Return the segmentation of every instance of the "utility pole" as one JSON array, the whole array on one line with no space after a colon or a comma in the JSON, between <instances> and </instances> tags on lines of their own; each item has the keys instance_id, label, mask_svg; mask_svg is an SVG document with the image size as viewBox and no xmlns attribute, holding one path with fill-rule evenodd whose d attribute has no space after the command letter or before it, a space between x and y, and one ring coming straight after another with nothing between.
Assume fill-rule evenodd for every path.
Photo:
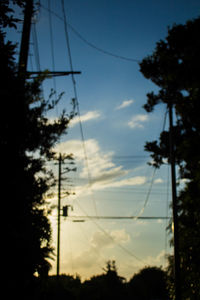
<instances>
[{"instance_id":1,"label":"utility pole","mask_svg":"<svg viewBox=\"0 0 200 300\"><path fill-rule=\"evenodd\" d=\"M31 20L33 15L34 9L33 0L26 0L25 2L24 17L22 34L21 41L19 58L18 67L18 76L21 81L22 90L22 94L24 93L25 89L25 82L27 75L31 76L32 75L39 75L43 73L41 71L37 72L28 72L27 69L28 60L29 46L31 26ZM58 182L58 216L57 220L58 222L57 245L57 276L59 276L60 264L60 216L61 194L61 166L63 158L61 154L59 155ZM81 74L81 72L77 71L55 71L53 72L49 72L48 75L57 76L66 76L72 74ZM22 103L22 108L25 114L25 103ZM23 121L22 119L22 124L24 127Z\"/></svg>"},{"instance_id":2,"label":"utility pole","mask_svg":"<svg viewBox=\"0 0 200 300\"><path fill-rule=\"evenodd\" d=\"M22 36L21 41L19 58L18 75L23 81L23 83L25 83L27 67L28 57L29 47L30 35L31 25L31 21L33 13L33 0L26 0L25 8L24 13L24 18Z\"/></svg>"},{"instance_id":3,"label":"utility pole","mask_svg":"<svg viewBox=\"0 0 200 300\"><path fill-rule=\"evenodd\" d=\"M60 270L60 226L61 208L61 191L62 175L63 174L70 171L74 171L74 169L71 169L67 168L67 171L63 172L62 171L62 163L64 160L65 159L70 157L65 155L62 156L60 152L58 160L58 197L57 216L57 278L59 278ZM70 206L73 211L73 207L70 205L65 205L67 206L63 206L62 211L63 211L63 215L64 217L68 217L68 210Z\"/></svg>"},{"instance_id":4,"label":"utility pole","mask_svg":"<svg viewBox=\"0 0 200 300\"><path fill-rule=\"evenodd\" d=\"M174 237L174 266L175 286L175 299L177 300L181 300L181 294L180 273L180 261L179 244L179 240L178 219L177 199L176 186L176 180L175 159L174 147L173 120L173 105L171 101L168 106L169 108L169 124L170 128L169 132L170 146L170 154L171 172L171 176L172 196L173 216Z\"/></svg>"},{"instance_id":5,"label":"utility pole","mask_svg":"<svg viewBox=\"0 0 200 300\"><path fill-rule=\"evenodd\" d=\"M57 216L57 223L58 221L57 228L57 277L59 277L60 265L60 215L61 197L61 174L62 158L61 154L59 154L58 165L58 199Z\"/></svg>"},{"instance_id":6,"label":"utility pole","mask_svg":"<svg viewBox=\"0 0 200 300\"><path fill-rule=\"evenodd\" d=\"M21 78L23 86L25 85L26 76L29 75L29 76L34 75L39 75L43 73L41 71L33 72L28 72L27 69L28 58L29 50L29 46L31 27L31 22L34 10L33 0L26 0L26 2L24 12L24 17L22 35L21 39L20 50L18 66L18 74L19 78ZM48 72L47 76L65 76L77 74L81 74L81 72L79 71L57 71L51 72L52 71Z\"/></svg>"}]
</instances>

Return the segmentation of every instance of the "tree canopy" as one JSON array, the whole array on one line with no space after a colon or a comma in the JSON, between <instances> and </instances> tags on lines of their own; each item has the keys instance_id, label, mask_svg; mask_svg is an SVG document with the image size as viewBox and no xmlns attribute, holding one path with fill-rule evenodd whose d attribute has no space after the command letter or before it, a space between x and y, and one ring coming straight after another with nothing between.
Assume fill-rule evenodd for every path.
<instances>
[{"instance_id":1,"label":"tree canopy","mask_svg":"<svg viewBox=\"0 0 200 300\"><path fill-rule=\"evenodd\" d=\"M94 276L82 282L78 275L74 276L66 275L64 274L60 275L59 279L55 276L50 276L44 280L36 279L35 284L35 294L32 299L37 299L41 300L48 299L55 299L55 298L72 300L85 299L99 300L116 299L122 300L126 299L139 300L146 300L144 299L153 300L163 300L168 299L168 294L166 286L167 283L166 272L160 268L154 267L146 267L133 276L128 282L118 274L115 261L108 261L105 268L103 268L104 272L102 274Z\"/></svg>"},{"instance_id":2,"label":"tree canopy","mask_svg":"<svg viewBox=\"0 0 200 300\"><path fill-rule=\"evenodd\" d=\"M168 299L167 284L167 277L165 271L157 267L145 267L145 268L141 270L130 279L129 284L129 298L132 294L133 299L142 300L161 299L163 300Z\"/></svg>"},{"instance_id":3,"label":"tree canopy","mask_svg":"<svg viewBox=\"0 0 200 300\"><path fill-rule=\"evenodd\" d=\"M53 123L48 121L47 112L55 107L59 101L61 94L55 101L55 96L52 91L48 99L44 99L41 87L41 83L45 78L45 74L32 80L28 76L24 87L17 73L17 63L15 59L16 46L10 41L6 41L6 29L10 27L17 28L18 21L12 8L12 4L17 4L22 10L26 1L7 1L5 0L0 2L0 75L1 116L0 120L1 136L0 143L2 159L1 166L2 175L1 178L1 184L2 188L1 193L3 211L8 212L8 222L6 219L6 230L4 230L4 241L7 273L12 273L13 277L5 276L17 295L18 291L21 298L27 294L35 273L43 276L48 273L50 266L48 258L52 257L53 250L51 243L51 229L50 222L48 218L49 210L47 209L45 196L50 187L56 183L52 172L47 169L47 161L56 158L52 148L62 135L67 132L68 125L74 114L73 111L68 114L63 111L59 118Z\"/></svg>"},{"instance_id":4,"label":"tree canopy","mask_svg":"<svg viewBox=\"0 0 200 300\"><path fill-rule=\"evenodd\" d=\"M162 40L157 43L154 53L143 60L140 65L140 70L145 77L153 82L160 88L158 93L151 92L147 94L147 103L143 106L147 112L152 112L157 104L163 103L168 106L170 102L175 108L176 121L173 132L174 132L175 156L176 163L179 168L179 181L185 183L184 187L180 186L178 198L179 245L180 249L181 265L181 275L182 299L197 299L200 295L200 285L199 281L200 273L199 263L200 259L200 174L200 120L199 116L200 102L200 75L199 71L200 65L200 41L198 37L200 28L200 18L188 21L185 25L176 25L168 29L168 35L165 40ZM153 165L159 167L164 163L166 159L170 162L169 139L169 131L165 130L161 133L158 141L147 142L145 146L146 150L152 153ZM173 291L173 279L169 288ZM169 266L169 273L173 269Z\"/></svg>"}]
</instances>

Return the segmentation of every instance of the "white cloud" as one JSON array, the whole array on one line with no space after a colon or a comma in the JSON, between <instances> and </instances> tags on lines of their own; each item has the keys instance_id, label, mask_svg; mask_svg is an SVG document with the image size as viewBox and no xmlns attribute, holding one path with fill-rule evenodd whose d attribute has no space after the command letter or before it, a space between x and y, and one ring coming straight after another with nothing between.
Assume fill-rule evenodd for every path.
<instances>
[{"instance_id":1,"label":"white cloud","mask_svg":"<svg viewBox=\"0 0 200 300\"><path fill-rule=\"evenodd\" d=\"M114 109L119 110L129 106L134 103L134 100L130 99L131 100L126 100L121 103L121 104Z\"/></svg>"},{"instance_id":2,"label":"white cloud","mask_svg":"<svg viewBox=\"0 0 200 300\"><path fill-rule=\"evenodd\" d=\"M96 272L102 272L102 268L107 260L109 260L114 255L104 257L105 253L104 250L108 249L112 249L118 244L127 244L130 240L130 235L123 229L118 229L116 230L106 230L106 233L99 231L94 232L91 238L87 249L83 249L80 253L75 252L73 256L74 265L76 268L76 272L80 274L85 278L93 276ZM63 258L62 264L62 268L68 270L71 268L71 260L68 258L73 255L68 253Z\"/></svg>"},{"instance_id":3,"label":"white cloud","mask_svg":"<svg viewBox=\"0 0 200 300\"><path fill-rule=\"evenodd\" d=\"M163 224L163 219L158 219L157 222L157 224Z\"/></svg>"},{"instance_id":4,"label":"white cloud","mask_svg":"<svg viewBox=\"0 0 200 300\"><path fill-rule=\"evenodd\" d=\"M124 260L123 266L124 272L128 278L129 277L132 278L132 277L134 273L138 273L142 268L147 267L151 267L155 266L159 267L167 265L166 264L166 260L165 255L166 257L166 252L165 250L161 250L156 256L151 256L143 257L143 259L145 263L145 265L141 265L141 262L136 260L132 261L133 260L129 260L128 263L125 261Z\"/></svg>"},{"instance_id":5,"label":"white cloud","mask_svg":"<svg viewBox=\"0 0 200 300\"><path fill-rule=\"evenodd\" d=\"M75 198L79 198L79 196L84 194L85 196L89 194L93 191L98 191L103 190L109 188L115 188L128 186L132 186L141 185L146 183L146 177L141 176L137 176L130 178L119 180L117 180L118 177L123 176L129 172L126 170L116 170L117 168L114 170L112 170L112 172L109 177L109 175L107 174L101 177L93 178L92 178L91 182L87 184L81 185L75 187Z\"/></svg>"},{"instance_id":6,"label":"white cloud","mask_svg":"<svg viewBox=\"0 0 200 300\"><path fill-rule=\"evenodd\" d=\"M99 181L103 177L107 177L109 178L126 174L122 170L122 166L116 166L112 161L112 157L114 152L103 153L98 143L95 139L87 139L84 143L80 140L72 140L61 143L56 146L54 150L60 153L73 153L75 159L78 163L82 164L82 169L80 173L80 178L84 178L88 176L88 171L87 166L89 166L89 170L90 172L91 178L95 178L99 177ZM85 151L87 156L85 158Z\"/></svg>"},{"instance_id":7,"label":"white cloud","mask_svg":"<svg viewBox=\"0 0 200 300\"><path fill-rule=\"evenodd\" d=\"M94 233L91 239L91 245L96 248L99 249L101 249L107 247L113 247L117 244L127 243L130 239L130 238L129 234L124 230L126 229L119 229L121 230L106 231L107 233L106 235L104 232L98 231Z\"/></svg>"},{"instance_id":8,"label":"white cloud","mask_svg":"<svg viewBox=\"0 0 200 300\"><path fill-rule=\"evenodd\" d=\"M75 161L78 167L79 173L79 179L84 183L81 185L76 185L76 190L75 192L77 197L84 192L83 194L90 193L91 187L93 191L95 190L100 190L113 187L118 188L116 187L143 185L146 181L146 177L142 176L137 176L126 178L130 171L124 169L122 165L117 165L111 160L115 152L110 152L104 153L101 149L98 143L95 139L90 139L85 141L84 147L82 141L78 140L72 140L61 143L56 146L55 151L62 153L74 153ZM84 149L85 148L87 156L87 159L85 158Z\"/></svg>"},{"instance_id":9,"label":"white cloud","mask_svg":"<svg viewBox=\"0 0 200 300\"><path fill-rule=\"evenodd\" d=\"M82 164L82 169L80 173L80 178L86 178L88 175L88 165L91 178L96 179L98 178L99 181L102 181L103 179L110 180L113 178L127 174L128 171L122 170L122 166L116 166L112 161L112 157L115 152L111 152L103 153L98 143L95 139L88 139L84 143L80 140L72 140L61 143L56 146L54 150L60 153L73 153L75 159L78 163ZM85 153L85 149L87 158L85 157Z\"/></svg>"},{"instance_id":10,"label":"white cloud","mask_svg":"<svg viewBox=\"0 0 200 300\"><path fill-rule=\"evenodd\" d=\"M161 250L160 254L159 252L157 256L153 257L154 256L149 256L146 258L145 259L145 263L146 261L147 265L152 266L159 266L164 265L165 261L166 252L165 250Z\"/></svg>"},{"instance_id":11,"label":"white cloud","mask_svg":"<svg viewBox=\"0 0 200 300\"><path fill-rule=\"evenodd\" d=\"M108 247L113 244L113 242L111 238L102 232L100 231L98 231L94 233L91 239L91 243L92 247L96 248L97 249L101 249L107 247ZM109 233L108 234L109 236Z\"/></svg>"},{"instance_id":12,"label":"white cloud","mask_svg":"<svg viewBox=\"0 0 200 300\"><path fill-rule=\"evenodd\" d=\"M164 182L162 178L158 178L154 180L155 185L156 184L163 183Z\"/></svg>"},{"instance_id":13,"label":"white cloud","mask_svg":"<svg viewBox=\"0 0 200 300\"><path fill-rule=\"evenodd\" d=\"M67 271L68 273L70 269L72 269L72 273L74 272L74 268L75 266L76 273L81 275L81 278L85 278L83 279L89 278L99 271L100 270L101 272L101 269L104 263L101 258L100 254L97 249L90 248L85 250L78 254L76 252L72 257L72 253L66 253L65 257L62 260L62 268Z\"/></svg>"},{"instance_id":14,"label":"white cloud","mask_svg":"<svg viewBox=\"0 0 200 300\"><path fill-rule=\"evenodd\" d=\"M112 233L110 234L113 239L116 243L124 243L122 244L129 242L130 240L130 235L124 230L126 229L122 229L118 230L114 230L110 232Z\"/></svg>"},{"instance_id":15,"label":"white cloud","mask_svg":"<svg viewBox=\"0 0 200 300\"><path fill-rule=\"evenodd\" d=\"M91 120L95 120L98 119L101 115L102 114L98 111L89 111L83 115L82 114L80 118L79 120L79 116L74 117L71 121L70 124L71 127L73 127L77 124L79 123L80 119L81 119L82 124L84 122L86 122Z\"/></svg>"},{"instance_id":16,"label":"white cloud","mask_svg":"<svg viewBox=\"0 0 200 300\"><path fill-rule=\"evenodd\" d=\"M120 180L114 180L121 176L128 174L128 171L124 170L116 170L117 168L114 170L113 171L111 176L110 177L110 181L108 174L103 176L100 178L97 177L92 180L92 186L93 190L99 190L109 188L115 188L129 186L133 186L145 184L146 180L146 177L142 176L137 176Z\"/></svg>"},{"instance_id":17,"label":"white cloud","mask_svg":"<svg viewBox=\"0 0 200 300\"><path fill-rule=\"evenodd\" d=\"M134 116L133 116L129 122L128 121L128 126L133 129L138 128L144 128L144 127L143 123L148 121L148 116L144 114L139 114Z\"/></svg>"},{"instance_id":18,"label":"white cloud","mask_svg":"<svg viewBox=\"0 0 200 300\"><path fill-rule=\"evenodd\" d=\"M146 177L142 176L137 176L129 178L114 182L110 184L109 183L109 187L115 187L130 186L141 185L145 183L146 181Z\"/></svg>"},{"instance_id":19,"label":"white cloud","mask_svg":"<svg viewBox=\"0 0 200 300\"><path fill-rule=\"evenodd\" d=\"M53 150L62 154L66 154L73 153L74 157L75 157L76 161L82 161L84 158L84 146L82 141L80 140L75 140L76 139L67 141L57 144L56 146ZM95 139L90 139L85 141L85 145L86 151L88 156L92 155L97 152L98 152L99 149L98 144Z\"/></svg>"}]
</instances>

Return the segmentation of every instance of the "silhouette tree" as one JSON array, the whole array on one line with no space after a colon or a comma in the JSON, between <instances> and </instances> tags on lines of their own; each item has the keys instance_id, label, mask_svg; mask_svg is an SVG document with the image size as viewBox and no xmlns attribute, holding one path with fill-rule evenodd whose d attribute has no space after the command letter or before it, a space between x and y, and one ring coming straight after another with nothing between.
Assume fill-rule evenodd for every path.
<instances>
[{"instance_id":1,"label":"silhouette tree","mask_svg":"<svg viewBox=\"0 0 200 300\"><path fill-rule=\"evenodd\" d=\"M53 91L47 100L44 99L41 92L41 84L45 77L45 74L33 80L28 79L24 87L17 75L17 67L14 56L16 47L10 41L6 41L6 28L11 27L16 28L18 20L12 7L16 3L22 10L26 1L9 1L5 0L0 2L0 79L1 113L0 124L1 136L0 143L2 159L1 162L1 199L2 211L7 213L4 227L5 229L3 238L5 251L3 256L6 260L6 271L14 275L9 277L4 274L9 284L18 296L29 298L29 293L31 296L30 285L34 278L34 272L43 275L48 272L50 265L48 258L52 256L51 237L51 227L48 218L49 211L46 207L45 195L49 189L55 182L52 172L48 171L46 165L47 161L52 159L56 156L52 149L62 134L66 133L68 125L74 114L73 112L67 114L63 111L59 119L52 123L48 122L46 115L49 110L53 109L60 99L61 95L55 100Z\"/></svg>"},{"instance_id":2,"label":"silhouette tree","mask_svg":"<svg viewBox=\"0 0 200 300\"><path fill-rule=\"evenodd\" d=\"M105 300L109 299L125 299L126 297L126 291L124 283L124 278L120 277L117 272L115 261L108 261L106 265L106 268L104 269L105 273L97 276L93 276L90 280L86 280L82 285L81 294L81 299Z\"/></svg>"},{"instance_id":3,"label":"silhouette tree","mask_svg":"<svg viewBox=\"0 0 200 300\"><path fill-rule=\"evenodd\" d=\"M69 275L61 274L58 279L57 276L50 276L44 280L37 280L37 285L36 283L37 288L35 288L35 293L33 299L33 300L37 299L38 300L51 300L58 299L62 300L66 299L71 300L76 300L80 299L81 283L80 279L78 276L74 277Z\"/></svg>"},{"instance_id":4,"label":"silhouette tree","mask_svg":"<svg viewBox=\"0 0 200 300\"><path fill-rule=\"evenodd\" d=\"M182 299L198 299L200 296L200 271L199 267L200 255L200 183L200 134L200 121L199 117L200 103L200 75L199 71L200 65L200 41L198 37L200 28L200 17L188 22L184 25L176 25L169 29L167 38L158 42L154 53L143 60L140 65L141 71L146 78L152 80L160 89L156 95L154 92L147 94L147 102L144 107L147 112L151 112L157 104L162 103L169 104L170 101L175 107L176 121L174 128L174 135L176 163L179 168L179 179L185 180L185 185L180 187L178 198L179 243L181 263L181 275ZM145 146L146 150L152 153L153 163L157 168L164 163L165 158L170 162L169 145L169 131L163 131L160 135L159 141L147 142ZM173 299L173 281L171 260L170 258L169 272L172 278L170 286L171 296Z\"/></svg>"},{"instance_id":5,"label":"silhouette tree","mask_svg":"<svg viewBox=\"0 0 200 300\"><path fill-rule=\"evenodd\" d=\"M146 267L133 276L128 283L128 288L129 298L127 299L144 300L163 300L168 299L166 274L162 269L155 267Z\"/></svg>"}]
</instances>

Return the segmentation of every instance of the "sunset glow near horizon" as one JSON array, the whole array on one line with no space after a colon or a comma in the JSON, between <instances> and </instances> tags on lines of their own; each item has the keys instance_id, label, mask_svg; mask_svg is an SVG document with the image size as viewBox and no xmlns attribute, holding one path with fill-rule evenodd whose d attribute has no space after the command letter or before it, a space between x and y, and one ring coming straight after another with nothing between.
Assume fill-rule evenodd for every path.
<instances>
[{"instance_id":1,"label":"sunset glow near horizon","mask_svg":"<svg viewBox=\"0 0 200 300\"><path fill-rule=\"evenodd\" d=\"M65 0L65 5L68 27L73 67L73 71L81 71L81 75L75 76L84 140L82 140L78 115L70 124L68 132L55 147L58 153L74 154L77 171L69 174L70 182L66 181L62 183L63 191L68 190L76 194L62 198L62 205L73 205L73 211L69 210L69 218L61 218L61 244L60 273L79 275L84 279L102 273L107 260L115 260L119 275L128 279L136 272L146 266L167 266L166 256L173 250L169 247L170 236L165 232L169 220L159 219L154 220L128 219L92 219L87 216L122 216L126 217L139 216L171 217L170 203L171 199L170 172L167 164L155 171L147 162L152 161L149 154L144 151L145 142L157 139L164 125L165 105L159 105L153 113L148 114L142 107L145 103L147 93L159 89L140 73L138 62L154 51L157 42L167 36L167 28L177 24L184 24L187 20L195 18L200 14L200 2L195 0L154 1L110 0ZM53 1L41 0L41 6L33 20L35 24L31 36L30 54L28 67L30 71L38 71L38 66L43 70L69 71L70 67L65 34L61 1ZM71 99L75 97L70 76L47 79L43 84L44 96L48 96L52 87L58 93L65 92L57 108L48 114L49 119L56 119L64 108L68 113L71 109ZM53 243L56 253L57 231L57 213L55 208L50 218L53 230ZM20 41L20 33L9 32L8 39ZM72 216L86 216L83 222L74 222ZM56 274L56 255L52 266L51 274ZM49 205L57 204L56 195ZM53 166L56 173L57 166ZM168 120L165 128L168 129Z\"/></svg>"}]
</instances>

